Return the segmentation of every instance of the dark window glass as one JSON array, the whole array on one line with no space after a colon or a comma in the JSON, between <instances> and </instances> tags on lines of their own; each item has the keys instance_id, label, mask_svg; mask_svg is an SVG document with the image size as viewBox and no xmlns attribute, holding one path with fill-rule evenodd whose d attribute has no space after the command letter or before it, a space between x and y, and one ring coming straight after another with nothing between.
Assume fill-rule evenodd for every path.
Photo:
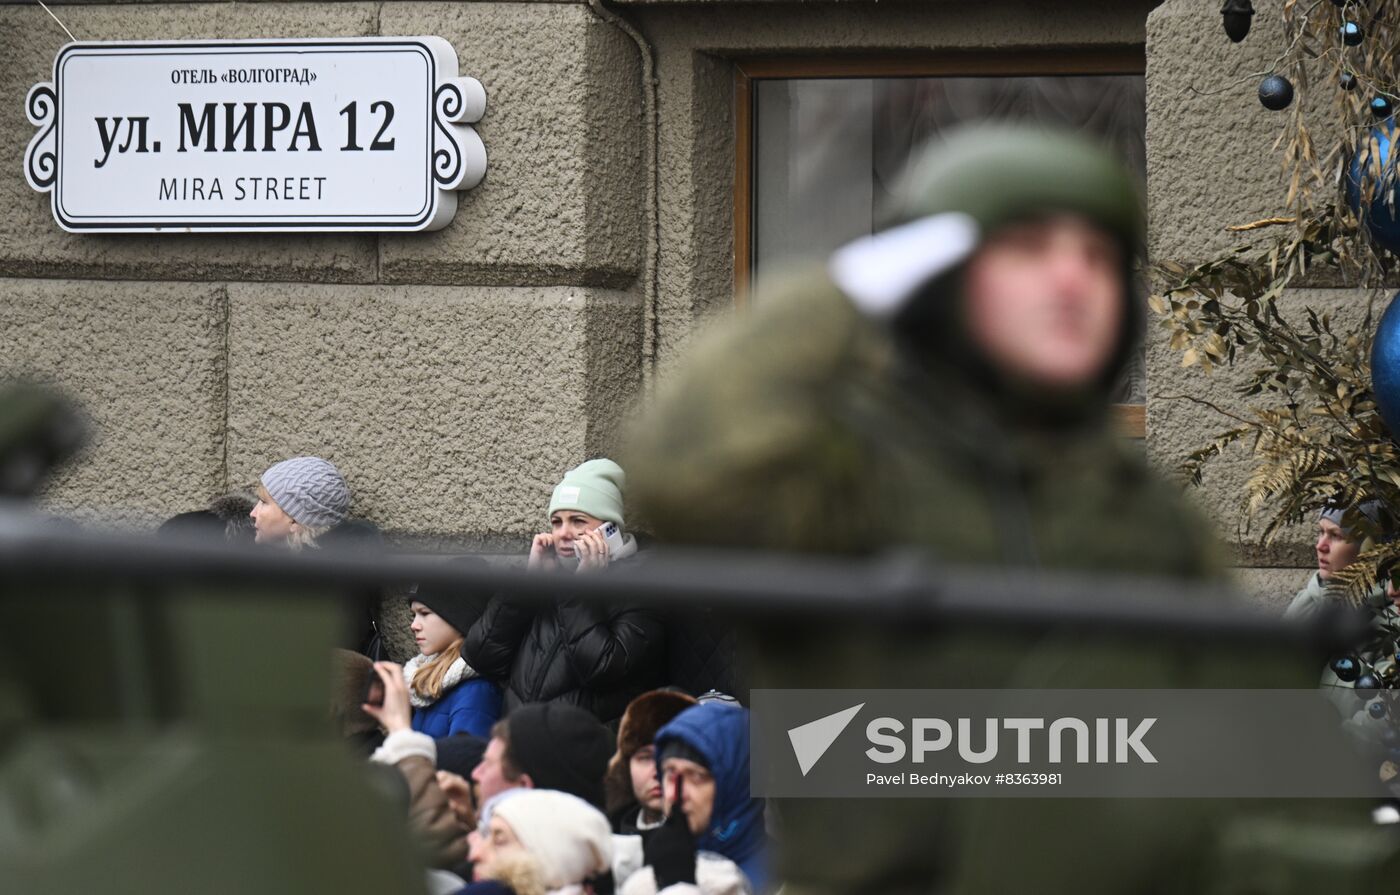
<instances>
[{"instance_id":1,"label":"dark window glass","mask_svg":"<svg viewBox=\"0 0 1400 895\"><path fill-rule=\"evenodd\" d=\"M1145 183L1145 81L1142 75L1070 75L1066 76L795 79L766 79L754 81L754 165L752 273L757 279L786 264L823 257L848 240L871 232L906 162L925 144L961 124L984 121L1032 121L1093 134L1116 150ZM1141 361L1123 381L1116 399L1130 404L1144 401Z\"/></svg>"}]
</instances>

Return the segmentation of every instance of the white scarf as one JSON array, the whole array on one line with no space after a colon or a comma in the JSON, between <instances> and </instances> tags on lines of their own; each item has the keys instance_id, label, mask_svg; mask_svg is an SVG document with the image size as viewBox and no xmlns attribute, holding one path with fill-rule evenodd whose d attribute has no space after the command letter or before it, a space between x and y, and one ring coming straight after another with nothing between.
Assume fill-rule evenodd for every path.
<instances>
[{"instance_id":1,"label":"white scarf","mask_svg":"<svg viewBox=\"0 0 1400 895\"><path fill-rule=\"evenodd\" d=\"M403 668L404 678L409 690L409 698L412 705L417 708L425 708L437 701L421 695L414 689L413 681L419 669L437 656L419 654L408 661ZM443 693L462 682L478 675L459 655L449 668L442 682Z\"/></svg>"}]
</instances>

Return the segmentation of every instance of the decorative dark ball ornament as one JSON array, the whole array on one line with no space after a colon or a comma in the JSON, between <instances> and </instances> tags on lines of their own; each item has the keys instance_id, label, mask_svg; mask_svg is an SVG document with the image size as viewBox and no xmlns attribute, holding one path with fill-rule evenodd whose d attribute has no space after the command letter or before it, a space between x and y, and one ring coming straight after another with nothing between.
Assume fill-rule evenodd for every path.
<instances>
[{"instance_id":1,"label":"decorative dark ball ornament","mask_svg":"<svg viewBox=\"0 0 1400 895\"><path fill-rule=\"evenodd\" d=\"M1372 389L1379 413L1389 429L1393 439L1400 434L1400 301L1393 297L1378 325L1373 344L1371 358Z\"/></svg>"},{"instance_id":2,"label":"decorative dark ball ornament","mask_svg":"<svg viewBox=\"0 0 1400 895\"><path fill-rule=\"evenodd\" d=\"M1259 100L1264 107L1272 111L1280 111L1286 108L1292 103L1294 95L1294 87L1288 79L1279 75L1270 75L1261 82L1258 89Z\"/></svg>"},{"instance_id":3,"label":"decorative dark ball ornament","mask_svg":"<svg viewBox=\"0 0 1400 895\"><path fill-rule=\"evenodd\" d=\"M1376 690L1380 689L1381 683L1373 674L1365 674L1358 678L1355 683L1356 696L1364 701L1374 698Z\"/></svg>"},{"instance_id":4,"label":"decorative dark ball ornament","mask_svg":"<svg viewBox=\"0 0 1400 895\"><path fill-rule=\"evenodd\" d=\"M1374 719L1381 719L1387 716L1387 706L1383 700L1377 700L1370 703L1367 707L1368 715Z\"/></svg>"},{"instance_id":5,"label":"decorative dark ball ornament","mask_svg":"<svg viewBox=\"0 0 1400 895\"><path fill-rule=\"evenodd\" d=\"M1331 664L1331 669L1338 679L1345 682L1354 682L1360 674L1360 663L1356 658L1349 656L1336 658Z\"/></svg>"},{"instance_id":6,"label":"decorative dark ball ornament","mask_svg":"<svg viewBox=\"0 0 1400 895\"><path fill-rule=\"evenodd\" d=\"M1231 41L1237 43L1243 41L1249 33L1254 12L1251 0L1226 0L1221 12L1225 31Z\"/></svg>"},{"instance_id":7,"label":"decorative dark ball ornament","mask_svg":"<svg viewBox=\"0 0 1400 895\"><path fill-rule=\"evenodd\" d=\"M1357 77L1351 72L1345 72L1340 76L1339 85L1343 91L1352 91L1357 85Z\"/></svg>"},{"instance_id":8,"label":"decorative dark ball ornament","mask_svg":"<svg viewBox=\"0 0 1400 895\"><path fill-rule=\"evenodd\" d=\"M1381 731L1380 737L1382 745L1389 749L1400 749L1400 730L1392 726L1388 726Z\"/></svg>"},{"instance_id":9,"label":"decorative dark ball ornament","mask_svg":"<svg viewBox=\"0 0 1400 895\"><path fill-rule=\"evenodd\" d=\"M1363 33L1361 28L1357 23L1349 21L1345 23L1341 29L1341 35L1343 43L1347 46L1357 46L1363 41Z\"/></svg>"},{"instance_id":10,"label":"decorative dark ball ornament","mask_svg":"<svg viewBox=\"0 0 1400 895\"><path fill-rule=\"evenodd\" d=\"M1391 102L1385 97L1374 97L1369 104L1373 117L1380 119L1384 119L1390 117L1392 110Z\"/></svg>"}]
</instances>

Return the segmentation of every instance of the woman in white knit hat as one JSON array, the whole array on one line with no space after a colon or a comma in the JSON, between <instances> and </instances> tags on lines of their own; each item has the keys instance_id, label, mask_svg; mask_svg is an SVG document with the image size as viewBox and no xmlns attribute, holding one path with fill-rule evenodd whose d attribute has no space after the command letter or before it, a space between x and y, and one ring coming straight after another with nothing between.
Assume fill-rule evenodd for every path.
<instances>
[{"instance_id":1,"label":"woman in white knit hat","mask_svg":"<svg viewBox=\"0 0 1400 895\"><path fill-rule=\"evenodd\" d=\"M467 664L501 685L505 693L504 714L527 703L562 701L583 707L605 723L618 719L632 698L660 684L664 671L665 630L657 613L634 604L583 601L567 596L567 583L574 574L612 573L620 563L638 563L636 542L626 531L623 511L625 475L621 467L609 459L594 459L569 470L553 490L547 512L550 530L533 537L528 565L535 573L560 573L560 598L548 606L518 601L503 593L493 597L485 612L466 633L461 653Z\"/></svg>"},{"instance_id":2,"label":"woman in white knit hat","mask_svg":"<svg viewBox=\"0 0 1400 895\"><path fill-rule=\"evenodd\" d=\"M612 838L609 823L601 812L576 796L552 790L525 790L494 803L487 829L471 837L471 856L477 881L500 880L517 895L579 895L593 890L589 882L612 872Z\"/></svg>"}]
</instances>

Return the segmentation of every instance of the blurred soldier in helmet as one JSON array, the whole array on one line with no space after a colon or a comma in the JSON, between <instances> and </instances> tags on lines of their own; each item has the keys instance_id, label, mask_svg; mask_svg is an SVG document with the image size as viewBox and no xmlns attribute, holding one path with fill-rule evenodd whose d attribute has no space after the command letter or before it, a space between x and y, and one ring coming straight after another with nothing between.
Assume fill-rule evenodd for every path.
<instances>
[{"instance_id":1,"label":"blurred soldier in helmet","mask_svg":"<svg viewBox=\"0 0 1400 895\"><path fill-rule=\"evenodd\" d=\"M1207 533L1172 492L1148 473L1142 459L1109 431L1109 393L1134 350L1144 322L1130 283L1141 240L1141 203L1130 176L1112 157L1074 137L1002 127L961 133L915 161L889 227L837 250L826 264L796 273L753 299L754 310L699 345L634 436L638 501L661 536L681 541L857 555L906 544L926 547L952 564L995 564L1199 575L1213 568Z\"/></svg>"},{"instance_id":2,"label":"blurred soldier in helmet","mask_svg":"<svg viewBox=\"0 0 1400 895\"><path fill-rule=\"evenodd\" d=\"M634 431L629 466L636 506L663 542L859 556L901 547L920 548L948 566L995 566L1205 578L1222 568L1209 528L1110 428L1109 396L1145 325L1131 282L1141 246L1142 203L1131 177L1110 155L1074 136L1005 126L964 131L915 159L887 227L755 295L752 310L700 343ZM1202 831L1194 816L1148 806L1098 812L1079 828L1047 799L1032 823L1006 823L1008 836L967 844L958 839L970 828L948 799L812 800L780 806L778 870L790 893L939 891L958 885L975 892L1028 882L1032 891L1059 891L1086 868L1084 891L1136 891L1180 867L1180 851L1153 837L1172 824L1177 845ZM774 687L1029 687L1022 658L1035 645L1030 635L939 631L787 618L760 632L752 685ZM1079 829L1106 834L1091 857L1071 852ZM1153 685L1105 670L1081 686ZM1115 832L1142 840L1122 850L1132 868L1112 859ZM992 872L986 881L965 872L973 860Z\"/></svg>"}]
</instances>

